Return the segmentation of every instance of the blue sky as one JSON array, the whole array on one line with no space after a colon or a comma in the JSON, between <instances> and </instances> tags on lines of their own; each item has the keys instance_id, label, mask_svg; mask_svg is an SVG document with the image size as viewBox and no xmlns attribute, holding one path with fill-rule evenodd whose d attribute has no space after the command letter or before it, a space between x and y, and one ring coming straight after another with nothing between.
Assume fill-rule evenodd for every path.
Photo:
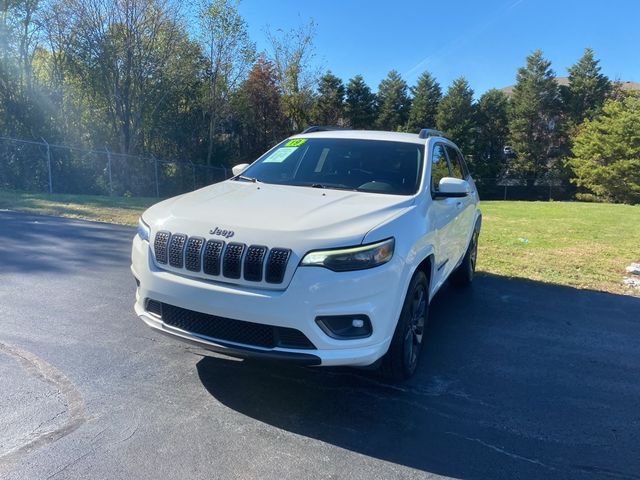
<instances>
[{"instance_id":1,"label":"blue sky","mask_svg":"<svg viewBox=\"0 0 640 480\"><path fill-rule=\"evenodd\" d=\"M592 47L601 62L603 72L612 78L640 82L640 0L611 0L605 2L590 0L443 0L439 1L325 0L314 2L299 0L243 0L239 8L259 49L267 49L265 29L268 24L272 29L297 27L312 17L318 26L315 44L316 60L324 70L329 69L346 81L358 73L362 74L374 91L390 69L397 69L409 84L413 84L423 70L429 70L445 89L458 76L464 75L478 95L493 87L500 88L514 83L517 68L523 65L527 55L536 49L542 49L558 75L566 76L566 69L581 56L585 47Z\"/></svg>"}]
</instances>

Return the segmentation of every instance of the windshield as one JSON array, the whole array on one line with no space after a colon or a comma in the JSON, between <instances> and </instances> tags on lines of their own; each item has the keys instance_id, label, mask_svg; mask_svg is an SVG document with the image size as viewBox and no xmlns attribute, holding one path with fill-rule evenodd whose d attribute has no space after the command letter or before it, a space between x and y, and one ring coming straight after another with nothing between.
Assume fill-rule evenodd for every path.
<instances>
[{"instance_id":1,"label":"windshield","mask_svg":"<svg viewBox=\"0 0 640 480\"><path fill-rule=\"evenodd\" d=\"M400 195L412 195L418 190L423 165L424 147L417 144L387 141L347 139L315 138L300 138L286 141L257 160L237 178L275 184L349 190Z\"/></svg>"}]
</instances>

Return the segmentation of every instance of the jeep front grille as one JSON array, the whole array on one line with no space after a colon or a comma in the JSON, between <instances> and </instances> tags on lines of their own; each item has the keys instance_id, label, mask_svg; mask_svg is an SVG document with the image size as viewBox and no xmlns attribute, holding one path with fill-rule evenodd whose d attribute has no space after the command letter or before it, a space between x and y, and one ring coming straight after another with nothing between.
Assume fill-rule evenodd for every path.
<instances>
[{"instance_id":1,"label":"jeep front grille","mask_svg":"<svg viewBox=\"0 0 640 480\"><path fill-rule=\"evenodd\" d=\"M232 242L227 244L223 241L214 239L205 239L201 237L190 237L181 233L173 233L166 231L160 231L156 233L153 245L155 257L158 263L180 269L184 268L191 272L202 272L206 275L234 279L243 279L252 282L265 282L273 284L278 284L283 282L292 250L278 247L270 249L261 245L248 245Z\"/></svg>"},{"instance_id":2,"label":"jeep front grille","mask_svg":"<svg viewBox=\"0 0 640 480\"><path fill-rule=\"evenodd\" d=\"M161 318L165 324L193 334L200 335L215 340L232 342L247 345L270 349L278 347L300 349L317 349L314 345L301 331L291 328L261 324L212 315L194 311L148 299L146 305L147 311Z\"/></svg>"}]
</instances>

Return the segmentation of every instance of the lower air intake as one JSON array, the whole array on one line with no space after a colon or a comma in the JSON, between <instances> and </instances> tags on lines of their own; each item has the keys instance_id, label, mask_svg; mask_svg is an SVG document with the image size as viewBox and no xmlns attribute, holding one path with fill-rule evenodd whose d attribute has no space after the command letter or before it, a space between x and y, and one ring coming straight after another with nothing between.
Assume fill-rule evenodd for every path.
<instances>
[{"instance_id":1,"label":"lower air intake","mask_svg":"<svg viewBox=\"0 0 640 480\"><path fill-rule=\"evenodd\" d=\"M285 327L280 327L233 319L202 313L167 304L161 303L162 320L166 324L185 331L217 340L231 342L264 348L273 348L278 347L300 349L316 349L312 342L299 330Z\"/></svg>"}]
</instances>

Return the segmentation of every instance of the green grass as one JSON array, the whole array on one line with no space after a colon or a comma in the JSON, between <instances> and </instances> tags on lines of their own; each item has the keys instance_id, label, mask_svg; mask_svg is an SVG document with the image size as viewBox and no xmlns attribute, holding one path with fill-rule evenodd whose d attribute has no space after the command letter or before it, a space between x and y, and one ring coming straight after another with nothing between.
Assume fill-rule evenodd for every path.
<instances>
[{"instance_id":1,"label":"green grass","mask_svg":"<svg viewBox=\"0 0 640 480\"><path fill-rule=\"evenodd\" d=\"M482 272L580 288L627 294L635 294L621 283L627 266L634 261L640 261L640 206L570 202L540 202L482 201L483 227L480 239L478 270ZM131 198L72 195L53 195L0 191L0 208L26 212L61 216L122 224L135 225L141 211L158 200L151 198Z\"/></svg>"},{"instance_id":2,"label":"green grass","mask_svg":"<svg viewBox=\"0 0 640 480\"><path fill-rule=\"evenodd\" d=\"M634 294L631 290L622 284L626 266L632 262L640 260L640 206L594 203L566 202L505 202L482 202L483 218L483 228L480 239L478 270L498 275L526 278L531 280L616 293Z\"/></svg>"},{"instance_id":3,"label":"green grass","mask_svg":"<svg viewBox=\"0 0 640 480\"><path fill-rule=\"evenodd\" d=\"M127 225L136 225L141 212L158 200L154 198L138 198L110 197L89 195L45 194L37 194L0 190L0 209L7 209L24 212L67 217Z\"/></svg>"}]
</instances>

